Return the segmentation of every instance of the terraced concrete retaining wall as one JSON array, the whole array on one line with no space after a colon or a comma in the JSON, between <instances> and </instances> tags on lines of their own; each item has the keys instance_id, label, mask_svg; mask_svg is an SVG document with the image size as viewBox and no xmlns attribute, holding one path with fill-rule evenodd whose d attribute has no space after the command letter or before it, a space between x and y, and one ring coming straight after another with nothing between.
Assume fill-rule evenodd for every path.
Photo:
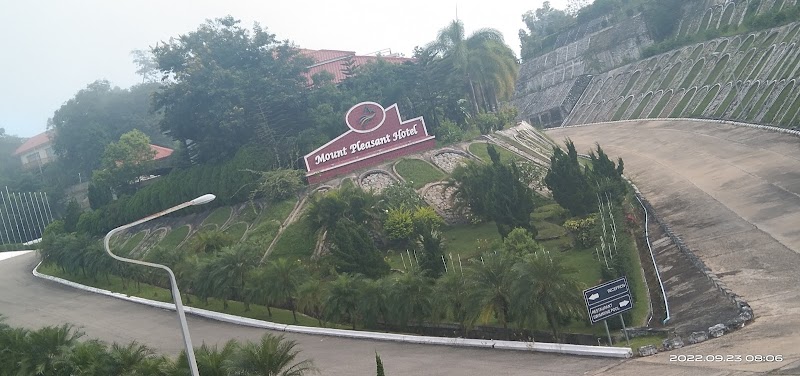
<instances>
[{"instance_id":1,"label":"terraced concrete retaining wall","mask_svg":"<svg viewBox=\"0 0 800 376\"><path fill-rule=\"evenodd\" d=\"M568 125L627 119L669 117L689 117L734 120L790 127L800 119L800 61L800 23L796 22L788 25L751 34L722 38L692 45L614 69L606 73L594 76L575 107L563 124Z\"/></svg>"}]
</instances>

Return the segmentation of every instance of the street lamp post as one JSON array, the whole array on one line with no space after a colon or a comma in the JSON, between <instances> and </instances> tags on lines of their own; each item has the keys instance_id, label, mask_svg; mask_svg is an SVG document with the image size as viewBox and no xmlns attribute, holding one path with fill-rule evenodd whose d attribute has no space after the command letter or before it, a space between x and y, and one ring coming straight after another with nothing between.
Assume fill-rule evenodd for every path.
<instances>
[{"instance_id":1,"label":"street lamp post","mask_svg":"<svg viewBox=\"0 0 800 376\"><path fill-rule=\"evenodd\" d=\"M168 266L117 256L111 252L109 244L110 238L115 234L129 228L176 211L191 206L205 204L215 199L214 194L206 194L195 199L154 214L136 221L116 228L107 233L104 239L104 248L109 255L116 260L128 263L156 268L164 270L168 273L170 281L172 295L181 327L186 350L187 358L192 376L199 376L197 365L183 306L180 293L178 289L176 278L172 270Z\"/></svg>"}]
</instances>

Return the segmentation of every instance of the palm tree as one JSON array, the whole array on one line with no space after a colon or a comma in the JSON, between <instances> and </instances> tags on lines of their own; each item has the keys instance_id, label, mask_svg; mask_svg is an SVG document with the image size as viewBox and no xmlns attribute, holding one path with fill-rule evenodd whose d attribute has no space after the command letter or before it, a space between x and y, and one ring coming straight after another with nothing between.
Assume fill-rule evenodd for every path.
<instances>
[{"instance_id":1,"label":"palm tree","mask_svg":"<svg viewBox=\"0 0 800 376\"><path fill-rule=\"evenodd\" d=\"M515 309L521 321L532 324L536 318L536 312L543 312L554 337L558 341L559 329L559 322L562 318L576 316L583 312L583 303L580 283L573 276L576 270L563 265L560 258L551 255L545 251L539 251L525 256L513 267L515 278L511 289Z\"/></svg>"},{"instance_id":2,"label":"palm tree","mask_svg":"<svg viewBox=\"0 0 800 376\"><path fill-rule=\"evenodd\" d=\"M155 358L155 352L146 346L136 342L132 342L125 346L114 343L111 347L109 353L111 360L111 370L110 374L117 375L125 375L148 374L150 373L138 373L144 367L149 358Z\"/></svg>"},{"instance_id":3,"label":"palm tree","mask_svg":"<svg viewBox=\"0 0 800 376\"><path fill-rule=\"evenodd\" d=\"M229 374L241 375L286 376L302 376L318 372L311 359L305 359L294 363L300 351L296 349L297 343L292 340L288 340L282 336L277 336L270 334L265 334L259 343L248 343L239 347L239 351L231 358L225 361Z\"/></svg>"},{"instance_id":4,"label":"palm tree","mask_svg":"<svg viewBox=\"0 0 800 376\"><path fill-rule=\"evenodd\" d=\"M413 268L412 270L397 277L391 283L388 298L389 311L394 322L398 323L401 327L405 327L410 321L420 323L429 316L432 309L431 302L432 287L430 278L426 277L423 272L417 268Z\"/></svg>"},{"instance_id":5,"label":"palm tree","mask_svg":"<svg viewBox=\"0 0 800 376\"><path fill-rule=\"evenodd\" d=\"M325 311L325 316L328 320L340 322L346 320L350 321L354 330L356 329L357 311L357 296L361 279L358 275L353 275L342 273L333 281L329 285L328 293L324 303Z\"/></svg>"},{"instance_id":6,"label":"palm tree","mask_svg":"<svg viewBox=\"0 0 800 376\"><path fill-rule=\"evenodd\" d=\"M379 320L386 322L387 304L387 278L374 280L370 279L366 279L360 284L357 299L357 314L367 328L376 328Z\"/></svg>"},{"instance_id":7,"label":"palm tree","mask_svg":"<svg viewBox=\"0 0 800 376\"><path fill-rule=\"evenodd\" d=\"M19 363L15 368L19 370L19 374L23 375L32 374L44 375L57 373L57 366L59 359L63 359L70 349L78 344L78 340L85 333L75 330L72 325L65 324L57 327L45 327L38 330L28 332L24 340L23 345L24 352L19 359ZM16 335L22 334L22 332L17 332Z\"/></svg>"},{"instance_id":8,"label":"palm tree","mask_svg":"<svg viewBox=\"0 0 800 376\"><path fill-rule=\"evenodd\" d=\"M266 267L266 284L260 287L266 290L272 301L287 303L292 311L294 322L297 323L296 310L296 303L298 288L306 278L306 274L302 264L298 261L291 261L285 258L269 261Z\"/></svg>"},{"instance_id":9,"label":"palm tree","mask_svg":"<svg viewBox=\"0 0 800 376\"><path fill-rule=\"evenodd\" d=\"M77 344L66 354L57 361L59 369L65 371L64 374L74 375L97 376L104 376L112 374L112 369L111 358L107 350L107 346L103 343L97 340L88 340L90 341L81 342Z\"/></svg>"},{"instance_id":10,"label":"palm tree","mask_svg":"<svg viewBox=\"0 0 800 376\"><path fill-rule=\"evenodd\" d=\"M240 243L232 246L223 248L218 256L211 263L211 276L214 282L214 286L213 290L223 299L223 306L226 310L228 306L227 299L238 299L242 300L249 271L255 267L259 259L258 253L252 245L245 243Z\"/></svg>"},{"instance_id":11,"label":"palm tree","mask_svg":"<svg viewBox=\"0 0 800 376\"><path fill-rule=\"evenodd\" d=\"M515 82L518 69L517 60L512 50L504 43L502 34L494 29L481 29L466 37L463 23L456 20L445 28L440 30L436 40L428 48L436 52L441 58L440 62L450 69L456 80L462 83L464 89L473 106L473 114L485 111L496 110L498 101L508 99L513 92Z\"/></svg>"},{"instance_id":12,"label":"palm tree","mask_svg":"<svg viewBox=\"0 0 800 376\"><path fill-rule=\"evenodd\" d=\"M209 346L204 343L201 347L195 349L196 362L198 367L199 374L205 376L227 376L231 374L228 369L230 361L238 350L240 345L236 340L230 340L223 346L221 350L216 346ZM178 375L185 375L190 372L185 352L183 350L172 366L171 374Z\"/></svg>"},{"instance_id":13,"label":"palm tree","mask_svg":"<svg viewBox=\"0 0 800 376\"><path fill-rule=\"evenodd\" d=\"M502 251L494 253L484 253L479 260L472 260L472 265L467 271L467 276L470 307L476 310L477 317L485 324L493 317L496 317L505 329L511 315L510 307L511 293L511 286L514 276L512 269L515 259L509 254Z\"/></svg>"},{"instance_id":14,"label":"palm tree","mask_svg":"<svg viewBox=\"0 0 800 376\"><path fill-rule=\"evenodd\" d=\"M432 317L436 319L450 319L454 320L460 324L462 331L466 332L468 324L473 321L469 314L467 297L468 299L467 282L461 273L456 271L452 271L441 276L436 282L433 289L432 300L433 311Z\"/></svg>"},{"instance_id":15,"label":"palm tree","mask_svg":"<svg viewBox=\"0 0 800 376\"><path fill-rule=\"evenodd\" d=\"M326 295L326 285L322 283L318 278L310 277L305 282L298 287L297 292L297 309L305 313L317 317L319 326L322 326L322 314L324 309L323 300Z\"/></svg>"}]
</instances>

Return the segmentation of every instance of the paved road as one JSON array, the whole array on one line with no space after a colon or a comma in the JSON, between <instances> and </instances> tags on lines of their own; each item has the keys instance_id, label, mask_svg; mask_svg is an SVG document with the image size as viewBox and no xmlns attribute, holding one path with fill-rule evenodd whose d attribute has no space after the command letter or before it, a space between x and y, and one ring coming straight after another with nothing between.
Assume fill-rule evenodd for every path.
<instances>
[{"instance_id":1,"label":"paved road","mask_svg":"<svg viewBox=\"0 0 800 376\"><path fill-rule=\"evenodd\" d=\"M772 132L715 123L688 121L641 121L551 130L548 135L558 142L569 136L580 152L587 152L597 141L611 157L621 156L625 163L625 174L633 180L655 208L705 263L735 292L743 297L754 309L756 319L753 324L731 335L669 353L625 363L614 370L638 369L642 364L669 364L669 354L697 354L784 355L781 363L746 364L738 362L719 364L694 364L693 368L711 366L725 370L760 371L778 370L787 374L800 374L800 138Z\"/></svg>"},{"instance_id":2,"label":"paved road","mask_svg":"<svg viewBox=\"0 0 800 376\"><path fill-rule=\"evenodd\" d=\"M643 359L626 361L540 354L390 343L287 334L301 345L304 356L313 358L325 375L368 375L374 372L374 350L382 353L388 375L643 375L752 375L770 371L783 374L800 374L800 256L800 141L773 133L708 124L649 122L554 130L549 135L558 140L569 135L584 152L597 140L610 155L624 157L626 172L661 213L729 287L749 301L757 316L755 323L733 334L701 344ZM34 328L67 322L82 326L88 336L110 341L126 342L136 340L174 355L182 347L174 313L79 291L33 277L30 273L36 258L30 254L0 261L0 313L7 315L10 324ZM195 342L220 343L230 338L258 339L265 331L190 317L189 323ZM681 354L773 354L784 355L782 363L681 363L668 361L670 356Z\"/></svg>"},{"instance_id":3,"label":"paved road","mask_svg":"<svg viewBox=\"0 0 800 376\"><path fill-rule=\"evenodd\" d=\"M172 312L148 307L112 298L84 292L34 277L31 272L37 261L34 253L0 261L0 314L8 316L7 324L32 328L63 323L72 323L80 326L88 337L120 342L138 341L168 353L177 354L183 347L176 315ZM507 351L445 347L345 339L293 334L285 335L297 341L302 349L302 356L312 358L325 375L369 375L375 373L374 352L379 351L388 375L577 375L618 364L620 360ZM258 340L267 330L237 326L189 316L188 321L194 343L223 343L229 339Z\"/></svg>"}]
</instances>

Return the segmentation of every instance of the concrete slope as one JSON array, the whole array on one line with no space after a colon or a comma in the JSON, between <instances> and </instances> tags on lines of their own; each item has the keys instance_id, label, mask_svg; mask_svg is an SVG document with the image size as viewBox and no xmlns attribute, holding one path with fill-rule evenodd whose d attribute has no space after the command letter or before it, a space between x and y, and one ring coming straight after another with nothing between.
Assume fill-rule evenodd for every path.
<instances>
[{"instance_id":1,"label":"concrete slope","mask_svg":"<svg viewBox=\"0 0 800 376\"><path fill-rule=\"evenodd\" d=\"M625 164L625 174L633 180L661 216L685 242L728 287L751 305L756 315L755 323L730 335L668 353L626 363L615 369L613 374L627 374L625 370L642 362L673 364L668 358L675 354L724 355L782 355L783 362L694 362L693 367L714 367L723 369L760 372L781 369L788 374L800 374L800 216L800 138L785 134L718 123L685 121L638 121L549 130L548 134L557 141L570 137L580 152L587 152L597 141L612 158L623 157ZM701 312L706 308L699 303L695 309Z\"/></svg>"}]
</instances>

